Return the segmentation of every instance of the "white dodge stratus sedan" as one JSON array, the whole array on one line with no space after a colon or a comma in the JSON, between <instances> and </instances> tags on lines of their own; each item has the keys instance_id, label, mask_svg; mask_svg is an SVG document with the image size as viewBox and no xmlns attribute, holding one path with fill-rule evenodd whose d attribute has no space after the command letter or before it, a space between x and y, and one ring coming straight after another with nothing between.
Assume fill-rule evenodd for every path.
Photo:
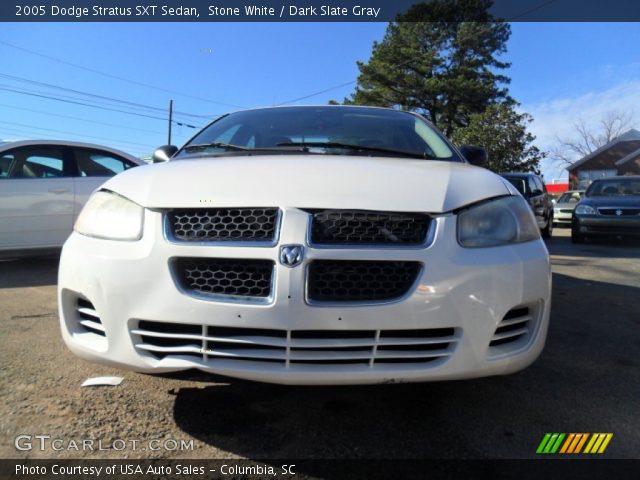
<instances>
[{"instance_id":1,"label":"white dodge stratus sedan","mask_svg":"<svg viewBox=\"0 0 640 480\"><path fill-rule=\"evenodd\" d=\"M356 384L460 379L512 373L530 365L543 349L549 321L551 276L548 253L527 203L506 180L473 164L487 156L472 146L459 151L419 115L390 109L343 106L270 108L244 111L217 118L179 150L163 148L172 161L133 169L111 179L90 198L63 249L59 275L59 305L63 339L73 352L88 360L144 372L167 372L193 368L237 378L285 384Z\"/></svg>"}]
</instances>

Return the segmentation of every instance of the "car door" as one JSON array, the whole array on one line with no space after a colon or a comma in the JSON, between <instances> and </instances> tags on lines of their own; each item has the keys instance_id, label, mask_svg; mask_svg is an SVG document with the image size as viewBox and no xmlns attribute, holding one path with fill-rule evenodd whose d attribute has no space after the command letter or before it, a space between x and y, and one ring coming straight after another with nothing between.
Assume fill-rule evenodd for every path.
<instances>
[{"instance_id":1,"label":"car door","mask_svg":"<svg viewBox=\"0 0 640 480\"><path fill-rule=\"evenodd\" d=\"M0 164L7 166L0 177L0 249L5 250L36 248L60 247L72 230L74 208L73 203L73 182L71 176L74 168L72 160L64 147L45 145L34 145L20 147L0 153Z\"/></svg>"},{"instance_id":2,"label":"car door","mask_svg":"<svg viewBox=\"0 0 640 480\"><path fill-rule=\"evenodd\" d=\"M529 176L528 181L530 193L530 202L539 227L544 228L546 224L546 218L544 202L544 193L543 188L539 180L534 176Z\"/></svg>"},{"instance_id":3,"label":"car door","mask_svg":"<svg viewBox=\"0 0 640 480\"><path fill-rule=\"evenodd\" d=\"M544 183L540 177L535 177L536 184L542 193L541 203L542 203L543 212L545 223L553 218L553 204Z\"/></svg>"},{"instance_id":4,"label":"car door","mask_svg":"<svg viewBox=\"0 0 640 480\"><path fill-rule=\"evenodd\" d=\"M77 218L82 208L93 191L97 190L108 178L138 165L128 159L104 150L80 147L73 147L73 153L78 174L74 179L74 189L75 193L74 202L74 218Z\"/></svg>"}]
</instances>

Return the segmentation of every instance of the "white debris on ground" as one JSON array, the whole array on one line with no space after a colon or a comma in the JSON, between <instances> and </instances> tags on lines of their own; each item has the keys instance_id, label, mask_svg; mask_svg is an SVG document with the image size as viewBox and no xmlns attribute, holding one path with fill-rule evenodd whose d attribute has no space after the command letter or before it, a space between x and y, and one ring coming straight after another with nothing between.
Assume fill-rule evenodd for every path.
<instances>
[{"instance_id":1,"label":"white debris on ground","mask_svg":"<svg viewBox=\"0 0 640 480\"><path fill-rule=\"evenodd\" d=\"M81 387L96 386L115 386L119 385L122 381L123 377L108 376L104 377L95 377L89 378L82 383Z\"/></svg>"}]
</instances>

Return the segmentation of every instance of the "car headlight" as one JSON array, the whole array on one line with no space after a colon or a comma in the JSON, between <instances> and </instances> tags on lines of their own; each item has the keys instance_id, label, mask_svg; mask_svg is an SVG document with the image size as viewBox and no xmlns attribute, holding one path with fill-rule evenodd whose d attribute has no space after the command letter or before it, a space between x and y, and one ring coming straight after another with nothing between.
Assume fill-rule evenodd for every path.
<instances>
[{"instance_id":1,"label":"car headlight","mask_svg":"<svg viewBox=\"0 0 640 480\"><path fill-rule=\"evenodd\" d=\"M98 191L92 195L82 210L74 226L74 230L83 235L105 239L129 241L139 240L142 235L143 217L144 211L143 207L117 194L107 191Z\"/></svg>"},{"instance_id":2,"label":"car headlight","mask_svg":"<svg viewBox=\"0 0 640 480\"><path fill-rule=\"evenodd\" d=\"M555 214L559 214L561 213L560 210L561 209L555 208L554 211Z\"/></svg>"},{"instance_id":3,"label":"car headlight","mask_svg":"<svg viewBox=\"0 0 640 480\"><path fill-rule=\"evenodd\" d=\"M458 241L462 247L487 247L519 243L538 239L540 235L535 219L526 201L520 196L510 196L500 198L471 207L459 213L457 227Z\"/></svg>"},{"instance_id":4,"label":"car headlight","mask_svg":"<svg viewBox=\"0 0 640 480\"><path fill-rule=\"evenodd\" d=\"M576 207L575 212L577 214L581 214L592 215L597 213L595 209L589 205L587 205L581 204Z\"/></svg>"}]
</instances>

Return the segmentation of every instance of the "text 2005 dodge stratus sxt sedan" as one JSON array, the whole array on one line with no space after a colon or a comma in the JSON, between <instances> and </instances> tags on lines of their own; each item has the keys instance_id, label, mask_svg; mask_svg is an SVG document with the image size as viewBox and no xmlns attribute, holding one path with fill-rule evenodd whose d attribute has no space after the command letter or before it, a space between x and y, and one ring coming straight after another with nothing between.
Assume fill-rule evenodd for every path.
<instances>
[{"instance_id":1,"label":"text 2005 dodge stratus sxt sedan","mask_svg":"<svg viewBox=\"0 0 640 480\"><path fill-rule=\"evenodd\" d=\"M224 116L202 130L168 162L134 169L112 178L89 200L63 249L58 280L62 335L71 351L89 360L144 372L166 372L192 368L245 379L288 384L349 384L460 379L516 372L534 362L544 346L550 310L550 270L548 253L527 203L507 181L489 171L472 165L425 120L411 113L378 108L329 106L272 108L244 111ZM468 158L478 150L466 149Z\"/></svg>"}]
</instances>

